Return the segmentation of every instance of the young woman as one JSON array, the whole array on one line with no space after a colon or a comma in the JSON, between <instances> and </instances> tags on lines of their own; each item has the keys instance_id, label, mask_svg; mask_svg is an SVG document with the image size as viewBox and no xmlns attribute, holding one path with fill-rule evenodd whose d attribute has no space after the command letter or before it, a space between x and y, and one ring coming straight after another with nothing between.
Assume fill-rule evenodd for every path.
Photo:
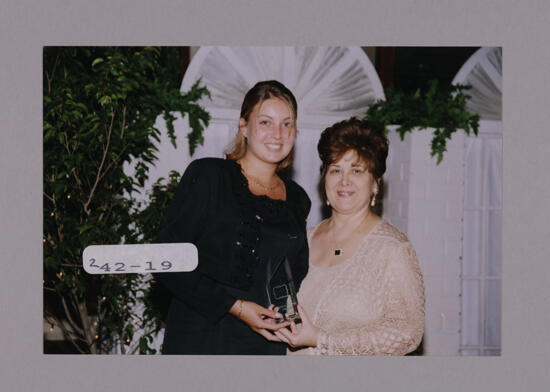
<instances>
[{"instance_id":1,"label":"young woman","mask_svg":"<svg viewBox=\"0 0 550 392\"><path fill-rule=\"evenodd\" d=\"M383 130L363 121L353 118L330 126L322 134L317 147L321 161L321 183L325 198L332 211L330 217L308 232L310 248L309 271L298 294L299 308L302 324L291 324L290 330L282 329L274 332L280 339L298 350L298 354L326 355L403 355L416 349L422 339L424 328L424 292L422 276L413 246L401 232L372 212L380 185L380 180L385 171L388 143Z\"/></svg>"},{"instance_id":2,"label":"young woman","mask_svg":"<svg viewBox=\"0 0 550 392\"><path fill-rule=\"evenodd\" d=\"M291 92L278 81L265 81L256 84L246 95L242 105L237 136L225 159L207 158L194 161L189 165L181 180L158 238L158 242L190 242L198 246L199 266L192 272L156 274L156 278L171 292L172 298L167 317L162 354L286 354L286 345L273 335L273 330L288 326L288 322L274 323L273 319L282 316L268 307L266 287L269 263L288 257L296 285L300 284L308 269L308 251L305 226L311 203L303 189L291 180L278 175L291 164L296 133L297 102Z\"/></svg>"}]
</instances>

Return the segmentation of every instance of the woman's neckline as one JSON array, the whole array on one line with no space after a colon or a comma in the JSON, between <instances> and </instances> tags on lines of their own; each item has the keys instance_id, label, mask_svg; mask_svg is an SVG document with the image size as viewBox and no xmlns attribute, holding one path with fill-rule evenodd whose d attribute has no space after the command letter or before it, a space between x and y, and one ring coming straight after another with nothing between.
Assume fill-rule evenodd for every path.
<instances>
[{"instance_id":1,"label":"woman's neckline","mask_svg":"<svg viewBox=\"0 0 550 392\"><path fill-rule=\"evenodd\" d=\"M288 192L288 188L286 179L282 177L278 177L282 180L285 191L285 199L275 199L268 196L264 194L260 195L253 194L250 189L250 185L248 179L244 174L243 169L239 162L236 160L231 160L236 166L237 171L238 169L238 174L243 182L244 187L245 187L247 192L253 197L261 199L265 199L272 202L281 203L286 204L289 196Z\"/></svg>"},{"instance_id":2,"label":"woman's neckline","mask_svg":"<svg viewBox=\"0 0 550 392\"><path fill-rule=\"evenodd\" d=\"M379 225L385 220L381 217L370 229L363 237L360 241L358 246L354 253L347 258L337 263L326 266L320 266L316 265L310 260L309 266L318 269L328 269L336 267L345 264L350 260L354 259L365 243L371 236L376 230ZM321 224L320 222L313 230L310 238L313 238L313 236Z\"/></svg>"}]
</instances>

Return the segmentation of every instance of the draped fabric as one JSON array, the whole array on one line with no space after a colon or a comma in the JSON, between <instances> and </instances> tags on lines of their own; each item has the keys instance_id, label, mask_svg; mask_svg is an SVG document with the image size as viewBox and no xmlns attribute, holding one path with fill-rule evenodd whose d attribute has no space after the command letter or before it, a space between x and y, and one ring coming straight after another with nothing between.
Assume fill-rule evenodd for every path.
<instances>
[{"instance_id":1,"label":"draped fabric","mask_svg":"<svg viewBox=\"0 0 550 392\"><path fill-rule=\"evenodd\" d=\"M460 353L464 355L500 355L501 339L501 308L502 188L502 47L484 47L475 52L460 70L452 83L468 84L473 87L466 92L471 96L467 103L467 109L481 116L479 135L465 138L464 206L461 315L461 332Z\"/></svg>"},{"instance_id":2,"label":"draped fabric","mask_svg":"<svg viewBox=\"0 0 550 392\"><path fill-rule=\"evenodd\" d=\"M372 64L360 47L246 47L204 46L199 50L188 70L181 89L185 91L199 78L210 89L211 99L204 99L202 104L217 117L232 120L236 118L245 93L258 81L273 79L279 80L292 91L298 101L299 118L303 115L323 115L345 117L353 115L363 115L367 107L384 96L381 84Z\"/></svg>"},{"instance_id":3,"label":"draped fabric","mask_svg":"<svg viewBox=\"0 0 550 392\"><path fill-rule=\"evenodd\" d=\"M465 146L466 163L464 206L462 279L462 320L461 353L465 355L500 355L501 335L501 305L502 193L502 138L500 134L481 132L478 137L467 137Z\"/></svg>"},{"instance_id":4,"label":"draped fabric","mask_svg":"<svg viewBox=\"0 0 550 392\"><path fill-rule=\"evenodd\" d=\"M467 109L474 113L478 113L483 120L502 121L502 48L498 47L491 48L481 48L466 62L454 79L453 84L466 84L473 87L466 92L470 97L467 103Z\"/></svg>"}]
</instances>

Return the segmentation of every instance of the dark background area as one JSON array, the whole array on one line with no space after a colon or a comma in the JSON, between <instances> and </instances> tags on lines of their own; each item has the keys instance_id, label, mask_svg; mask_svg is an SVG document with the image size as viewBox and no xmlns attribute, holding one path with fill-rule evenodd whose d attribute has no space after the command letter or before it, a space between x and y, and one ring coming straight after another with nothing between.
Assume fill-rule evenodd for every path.
<instances>
[{"instance_id":1,"label":"dark background area","mask_svg":"<svg viewBox=\"0 0 550 392\"><path fill-rule=\"evenodd\" d=\"M417 89L426 90L430 80L437 79L440 86L449 85L462 66L479 47L376 47L376 54L375 67L384 88L391 88L408 93L414 93Z\"/></svg>"}]
</instances>

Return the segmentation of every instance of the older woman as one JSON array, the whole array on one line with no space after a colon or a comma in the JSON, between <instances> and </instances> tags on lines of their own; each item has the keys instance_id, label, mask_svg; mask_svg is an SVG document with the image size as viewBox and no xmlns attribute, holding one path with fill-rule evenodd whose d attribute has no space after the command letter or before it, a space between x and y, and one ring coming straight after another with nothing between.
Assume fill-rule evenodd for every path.
<instances>
[{"instance_id":1,"label":"older woman","mask_svg":"<svg viewBox=\"0 0 550 392\"><path fill-rule=\"evenodd\" d=\"M283 328L274 333L301 354L326 355L403 355L416 349L422 339L424 328L424 293L422 276L413 246L395 227L372 212L380 187L380 180L385 171L388 143L383 130L363 121L354 118L330 126L322 134L317 148L322 162L321 171L322 193L332 211L331 216L309 231L309 272L303 282L298 295L301 324L292 323L289 330Z\"/></svg>"},{"instance_id":2,"label":"older woman","mask_svg":"<svg viewBox=\"0 0 550 392\"><path fill-rule=\"evenodd\" d=\"M269 261L287 257L298 286L307 273L308 255L305 222L310 206L310 200L302 188L292 181L278 174L291 163L296 131L297 103L290 90L277 81L264 81L256 84L245 96L242 106L237 135L226 159L208 158L193 161L186 170L166 216L165 222L158 237L158 242L191 242L198 248L199 266L192 272L156 274L156 278L171 292L172 298L167 318L162 354L285 354L287 346L279 341L270 331L287 326L288 322L274 323L273 319L282 316L269 307L265 286L268 274Z\"/></svg>"}]
</instances>

